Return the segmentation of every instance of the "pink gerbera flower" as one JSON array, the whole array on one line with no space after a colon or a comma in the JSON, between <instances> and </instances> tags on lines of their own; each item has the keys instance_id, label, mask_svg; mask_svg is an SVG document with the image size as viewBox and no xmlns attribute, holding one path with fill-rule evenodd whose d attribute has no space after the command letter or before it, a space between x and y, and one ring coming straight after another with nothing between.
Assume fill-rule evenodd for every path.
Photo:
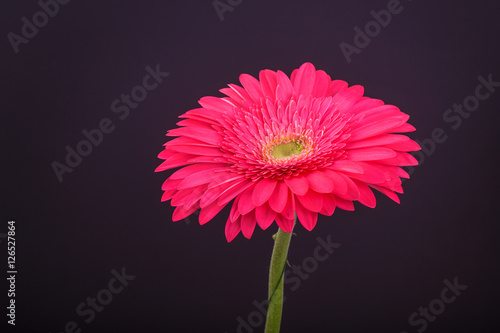
<instances>
[{"instance_id":1,"label":"pink gerbera flower","mask_svg":"<svg viewBox=\"0 0 500 333\"><path fill-rule=\"evenodd\" d=\"M399 203L397 193L403 193L400 177L410 178L400 166L416 165L417 161L406 152L420 150L418 144L401 133L415 131L414 127L407 123L409 117L395 106L386 105L383 101L362 96L365 88L358 85L349 87L345 81L331 79L324 71L318 70L310 63L305 63L288 78L282 71L261 70L258 80L246 73L239 76L242 87L232 84L220 91L228 97L204 97L198 102L202 107L188 111L180 118L186 118L178 123L180 127L169 131L167 135L177 137L165 144L165 149L157 156L165 160L155 171L182 167L171 175L162 186L163 194L162 201L170 200L175 209L172 220L179 221L201 208L198 222L205 224L233 200L232 207L225 228L226 239L231 242L241 230L245 238L250 238L257 224L264 230L275 221L284 232L292 232L295 214L302 225L311 231L317 223L318 214L332 215L336 207L346 210L354 210L353 200L374 208L376 204L373 188Z\"/></svg>"}]
</instances>

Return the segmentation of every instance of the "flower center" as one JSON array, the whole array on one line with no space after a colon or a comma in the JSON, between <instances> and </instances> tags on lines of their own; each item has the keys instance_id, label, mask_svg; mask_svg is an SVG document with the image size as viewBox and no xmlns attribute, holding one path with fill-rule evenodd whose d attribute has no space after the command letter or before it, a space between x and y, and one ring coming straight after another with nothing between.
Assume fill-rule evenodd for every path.
<instances>
[{"instance_id":1,"label":"flower center","mask_svg":"<svg viewBox=\"0 0 500 333\"><path fill-rule=\"evenodd\" d=\"M274 146L270 152L270 153L275 159L279 159L286 158L298 155L300 155L300 154L304 148L304 146L303 145L299 143L294 141L289 141L291 142L282 143Z\"/></svg>"}]
</instances>

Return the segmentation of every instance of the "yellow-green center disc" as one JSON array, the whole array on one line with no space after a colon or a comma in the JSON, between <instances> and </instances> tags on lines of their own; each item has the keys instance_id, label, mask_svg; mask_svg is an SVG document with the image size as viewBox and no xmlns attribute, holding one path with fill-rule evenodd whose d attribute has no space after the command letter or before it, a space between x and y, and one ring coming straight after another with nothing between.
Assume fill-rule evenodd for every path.
<instances>
[{"instance_id":1,"label":"yellow-green center disc","mask_svg":"<svg viewBox=\"0 0 500 333\"><path fill-rule=\"evenodd\" d=\"M304 148L304 146L299 143L292 141L288 142L279 144L273 147L270 153L276 159L286 158L291 157L296 155L300 155L301 152Z\"/></svg>"}]
</instances>

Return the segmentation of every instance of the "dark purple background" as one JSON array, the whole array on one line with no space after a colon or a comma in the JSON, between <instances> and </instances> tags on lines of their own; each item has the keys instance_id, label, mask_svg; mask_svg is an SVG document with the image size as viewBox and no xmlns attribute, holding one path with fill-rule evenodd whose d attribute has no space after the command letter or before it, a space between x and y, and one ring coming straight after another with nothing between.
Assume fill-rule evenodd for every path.
<instances>
[{"instance_id":1,"label":"dark purple background","mask_svg":"<svg viewBox=\"0 0 500 333\"><path fill-rule=\"evenodd\" d=\"M410 136L421 141L430 137L434 128L442 128L448 139L427 155L405 186L400 205L379 194L375 210L356 204L356 212L336 211L332 217L321 217L312 233L298 226L289 251L289 263L298 265L313 254L319 236L342 245L293 291L286 284L282 332L416 332L422 325L410 326L408 317L441 295L445 279L469 286L427 327L426 332L500 332L499 283L498 168L500 87L455 131L443 119L444 111L474 93L480 75L500 82L500 4L495 1L401 1L402 11L348 63L339 46L342 42L353 44L355 26L362 28L373 19L369 11L386 9L388 1L243 1L220 19L211 1L70 1L16 54L6 37L9 32L20 34L23 15L31 19L40 8L36 1L7 0L0 15L2 84L1 103L3 150L3 197L0 233L6 233L8 219L15 219L18 273L16 282L17 326L6 325L7 283L0 284L1 323L16 332L62 332L68 321L74 321L83 332L238 332L238 316L246 319L256 308L251 302L267 298L267 272L276 225L265 231L257 229L250 241L241 235L228 245L224 236L227 208L205 226L199 226L195 215L189 221L171 222L173 207L160 201L161 185L169 173L154 174L167 130L175 126L179 115L197 106L197 100L205 95L222 96L217 90L237 81L241 72L257 76L260 69L282 70L288 74L307 60L336 78L365 86L366 95L399 106L418 130ZM102 118L110 118L116 127L60 184L50 164L54 161L64 162L67 144L74 148L83 137L81 131L95 129ZM111 102L141 83L149 65L171 73L124 121L109 109ZM122 270L135 277L88 325L75 311L78 305L108 286L113 269ZM6 270L6 240L1 238L2 275ZM263 324L252 330L263 332Z\"/></svg>"}]
</instances>

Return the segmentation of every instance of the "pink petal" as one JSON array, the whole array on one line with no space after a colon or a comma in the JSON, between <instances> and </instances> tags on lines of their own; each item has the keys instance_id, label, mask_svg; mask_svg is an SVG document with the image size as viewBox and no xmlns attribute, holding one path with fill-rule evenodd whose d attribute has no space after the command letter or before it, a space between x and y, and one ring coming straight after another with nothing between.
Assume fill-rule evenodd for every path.
<instances>
[{"instance_id":1,"label":"pink petal","mask_svg":"<svg viewBox=\"0 0 500 333\"><path fill-rule=\"evenodd\" d=\"M255 204L253 203L252 196L254 189L253 187L250 187L242 193L239 201L238 208L239 212L243 215L245 215L255 209Z\"/></svg>"},{"instance_id":2,"label":"pink petal","mask_svg":"<svg viewBox=\"0 0 500 333\"><path fill-rule=\"evenodd\" d=\"M186 189L200 185L212 183L218 181L222 181L233 175L232 173L228 172L220 172L226 168L215 168L217 169L212 168L212 169L203 170L192 174L184 179L178 186L178 189Z\"/></svg>"},{"instance_id":3,"label":"pink petal","mask_svg":"<svg viewBox=\"0 0 500 333\"><path fill-rule=\"evenodd\" d=\"M346 82L341 80L332 80L334 81L330 82L327 93L327 96L334 96L340 91L348 86Z\"/></svg>"},{"instance_id":4,"label":"pink petal","mask_svg":"<svg viewBox=\"0 0 500 333\"><path fill-rule=\"evenodd\" d=\"M274 99L276 95L276 91L277 83L276 72L269 70L264 70L259 72L259 79L263 93L265 97L270 97Z\"/></svg>"},{"instance_id":5,"label":"pink petal","mask_svg":"<svg viewBox=\"0 0 500 333\"><path fill-rule=\"evenodd\" d=\"M163 171L181 166L183 166L187 164L191 164L188 161L194 157L195 157L195 155L179 153L176 153L176 154L166 160L155 169L155 172L158 172Z\"/></svg>"},{"instance_id":6,"label":"pink petal","mask_svg":"<svg viewBox=\"0 0 500 333\"><path fill-rule=\"evenodd\" d=\"M174 180L170 178L168 178L163 184L161 189L164 191L174 190L177 191L177 188L178 184L183 180Z\"/></svg>"},{"instance_id":7,"label":"pink petal","mask_svg":"<svg viewBox=\"0 0 500 333\"><path fill-rule=\"evenodd\" d=\"M218 213L224 208L224 206L220 206L216 203L218 202L214 202L209 205L201 209L199 217L199 221L201 225L205 224L209 221Z\"/></svg>"},{"instance_id":8,"label":"pink petal","mask_svg":"<svg viewBox=\"0 0 500 333\"><path fill-rule=\"evenodd\" d=\"M352 119L356 122L358 126L362 126L371 123L376 123L383 120L383 119L387 119L404 115L396 106L384 104L376 107L364 110L360 110Z\"/></svg>"},{"instance_id":9,"label":"pink petal","mask_svg":"<svg viewBox=\"0 0 500 333\"><path fill-rule=\"evenodd\" d=\"M372 109L379 106L384 105L384 102L378 99L369 98L363 97L351 107L350 112L353 114L358 114L363 112L363 111Z\"/></svg>"},{"instance_id":10,"label":"pink petal","mask_svg":"<svg viewBox=\"0 0 500 333\"><path fill-rule=\"evenodd\" d=\"M169 178L173 180L186 178L187 177L198 172L211 169L218 169L226 167L226 164L215 164L199 163L197 164L189 165L182 168L173 173Z\"/></svg>"},{"instance_id":11,"label":"pink petal","mask_svg":"<svg viewBox=\"0 0 500 333\"><path fill-rule=\"evenodd\" d=\"M330 216L334 213L336 205L335 196L336 195L330 194L323 194L323 199L322 203L323 203L322 207L319 213L323 215Z\"/></svg>"},{"instance_id":12,"label":"pink petal","mask_svg":"<svg viewBox=\"0 0 500 333\"><path fill-rule=\"evenodd\" d=\"M238 93L234 90L230 88L223 88L219 90L222 93L226 95L230 98L231 103L237 105L241 105L244 101Z\"/></svg>"},{"instance_id":13,"label":"pink petal","mask_svg":"<svg viewBox=\"0 0 500 333\"><path fill-rule=\"evenodd\" d=\"M270 207L268 203L264 203L263 205L256 207L255 211L255 215L257 222L262 229L264 230L268 228L274 221L277 213L273 210Z\"/></svg>"},{"instance_id":14,"label":"pink petal","mask_svg":"<svg viewBox=\"0 0 500 333\"><path fill-rule=\"evenodd\" d=\"M337 196L335 197L336 205L337 207L344 210L350 211L354 211L354 205L352 201L345 200Z\"/></svg>"},{"instance_id":15,"label":"pink petal","mask_svg":"<svg viewBox=\"0 0 500 333\"><path fill-rule=\"evenodd\" d=\"M360 193L357 185L352 179L345 175L341 173L338 173L339 176L342 177L345 182L347 186L347 190L344 194L336 193L335 194L340 197L346 200L355 201L353 200L358 200Z\"/></svg>"},{"instance_id":16,"label":"pink petal","mask_svg":"<svg viewBox=\"0 0 500 333\"><path fill-rule=\"evenodd\" d=\"M400 193L401 194L405 192L403 190L401 184L395 184L397 185L393 185L387 188L397 193Z\"/></svg>"},{"instance_id":17,"label":"pink petal","mask_svg":"<svg viewBox=\"0 0 500 333\"><path fill-rule=\"evenodd\" d=\"M381 120L377 122L368 123L362 126L357 127L352 130L350 140L355 141L360 140L366 138L384 133L394 132L394 129L406 122L409 116L402 114L399 116Z\"/></svg>"},{"instance_id":18,"label":"pink petal","mask_svg":"<svg viewBox=\"0 0 500 333\"><path fill-rule=\"evenodd\" d=\"M185 198L183 205L187 206L191 206L195 204L199 206L200 206L199 200L203 197L207 190L207 185L203 185L197 187L193 189L189 189L190 195Z\"/></svg>"},{"instance_id":19,"label":"pink petal","mask_svg":"<svg viewBox=\"0 0 500 333\"><path fill-rule=\"evenodd\" d=\"M241 98L243 103L253 103L253 99L252 98L245 89L237 85L233 84L228 84L228 86L238 94Z\"/></svg>"},{"instance_id":20,"label":"pink petal","mask_svg":"<svg viewBox=\"0 0 500 333\"><path fill-rule=\"evenodd\" d=\"M394 166L413 166L418 165L418 162L411 154L403 152L397 152L395 157L392 158L382 159L376 161L377 163L386 164Z\"/></svg>"},{"instance_id":21,"label":"pink petal","mask_svg":"<svg viewBox=\"0 0 500 333\"><path fill-rule=\"evenodd\" d=\"M299 69L294 69L291 74L290 76L290 80L293 86Z\"/></svg>"},{"instance_id":22,"label":"pink petal","mask_svg":"<svg viewBox=\"0 0 500 333\"><path fill-rule=\"evenodd\" d=\"M190 163L215 163L219 162L218 157L208 156L199 155L201 156L194 157L188 160L187 162Z\"/></svg>"},{"instance_id":23,"label":"pink petal","mask_svg":"<svg viewBox=\"0 0 500 333\"><path fill-rule=\"evenodd\" d=\"M256 221L254 212L253 211L249 213L241 216L241 229L244 236L248 239L250 239L252 235L256 225Z\"/></svg>"},{"instance_id":24,"label":"pink petal","mask_svg":"<svg viewBox=\"0 0 500 333\"><path fill-rule=\"evenodd\" d=\"M270 206L275 212L280 213L282 212L286 205L288 197L288 187L286 183L282 181L280 181L277 185L273 193L269 199L269 204Z\"/></svg>"},{"instance_id":25,"label":"pink petal","mask_svg":"<svg viewBox=\"0 0 500 333\"><path fill-rule=\"evenodd\" d=\"M384 169L385 169L389 172L391 172L395 174L397 176L403 178L410 178L409 174L406 171L399 167L398 166L384 165Z\"/></svg>"},{"instance_id":26,"label":"pink petal","mask_svg":"<svg viewBox=\"0 0 500 333\"><path fill-rule=\"evenodd\" d=\"M266 178L257 182L256 186L253 189L252 199L255 206L259 206L261 205L268 200L271 195L275 189L277 182L276 180L268 178Z\"/></svg>"},{"instance_id":27,"label":"pink petal","mask_svg":"<svg viewBox=\"0 0 500 333\"><path fill-rule=\"evenodd\" d=\"M301 95L309 96L313 89L315 81L316 75L316 71L314 66L310 63L304 63L299 69L294 79L293 86L295 91L297 95Z\"/></svg>"},{"instance_id":28,"label":"pink petal","mask_svg":"<svg viewBox=\"0 0 500 333\"><path fill-rule=\"evenodd\" d=\"M348 88L344 88L335 95L332 100L332 104L337 104L339 109L345 111L347 110L361 98L365 89L359 85L355 85Z\"/></svg>"},{"instance_id":29,"label":"pink petal","mask_svg":"<svg viewBox=\"0 0 500 333\"><path fill-rule=\"evenodd\" d=\"M253 100L247 92L246 90L239 86L234 84L229 84L229 88L224 88L220 90L221 92L225 94L231 98L233 103L236 103L241 105L242 106L249 104L247 103L252 103L253 105Z\"/></svg>"},{"instance_id":30,"label":"pink petal","mask_svg":"<svg viewBox=\"0 0 500 333\"><path fill-rule=\"evenodd\" d=\"M307 230L311 231L315 226L317 222L318 215L317 212L313 212L309 210L304 207L299 203L298 202L296 206L297 210L297 217L300 222Z\"/></svg>"},{"instance_id":31,"label":"pink petal","mask_svg":"<svg viewBox=\"0 0 500 333\"><path fill-rule=\"evenodd\" d=\"M183 152L195 155L215 156L223 156L223 155L222 151L218 148L212 147L208 147L192 145L190 146L172 146L171 145L170 150L179 152Z\"/></svg>"},{"instance_id":32,"label":"pink petal","mask_svg":"<svg viewBox=\"0 0 500 333\"><path fill-rule=\"evenodd\" d=\"M405 152L413 151L417 151L421 149L421 148L418 143L406 137L407 140L406 140L402 142L390 144L385 145L384 147L392 149L398 151L407 151Z\"/></svg>"},{"instance_id":33,"label":"pink petal","mask_svg":"<svg viewBox=\"0 0 500 333\"><path fill-rule=\"evenodd\" d=\"M219 113L225 113L223 112L231 113L233 110L234 106L227 100L220 98L209 96L207 96L202 98L197 102L204 108L209 110L216 111Z\"/></svg>"},{"instance_id":34,"label":"pink petal","mask_svg":"<svg viewBox=\"0 0 500 333\"><path fill-rule=\"evenodd\" d=\"M295 216L295 196L290 190L289 192L288 199L286 204L285 207L281 213L286 219L291 219L293 220Z\"/></svg>"},{"instance_id":35,"label":"pink petal","mask_svg":"<svg viewBox=\"0 0 500 333\"><path fill-rule=\"evenodd\" d=\"M236 197L245 190L249 187L253 185L253 182L247 179L243 178L242 178L240 182L235 183L231 186L227 186L225 190L221 193L218 199L218 204L220 205L224 205Z\"/></svg>"},{"instance_id":36,"label":"pink petal","mask_svg":"<svg viewBox=\"0 0 500 333\"><path fill-rule=\"evenodd\" d=\"M215 147L215 146L192 138L186 137L177 137L164 144L164 145L166 149L173 146L198 146L211 147ZM170 150L167 150L172 153L174 153ZM159 156L158 156L160 158L164 158Z\"/></svg>"},{"instance_id":37,"label":"pink petal","mask_svg":"<svg viewBox=\"0 0 500 333\"><path fill-rule=\"evenodd\" d=\"M241 175L231 178L227 181L221 181L216 185L212 185L213 183L209 185L207 190L204 194L200 200L200 207L202 208L210 204L216 200L220 205L224 205L231 200L222 202L221 200L217 200L227 191L237 188L246 181L245 177Z\"/></svg>"},{"instance_id":38,"label":"pink petal","mask_svg":"<svg viewBox=\"0 0 500 333\"><path fill-rule=\"evenodd\" d=\"M194 128L195 127L182 127L173 129L168 132L167 136L184 136L195 139L212 144L218 146L222 141L222 136L215 131L210 129L198 127Z\"/></svg>"},{"instance_id":39,"label":"pink petal","mask_svg":"<svg viewBox=\"0 0 500 333\"><path fill-rule=\"evenodd\" d=\"M177 126L196 127L201 127L203 128L212 130L212 124L207 122L203 119L204 120L199 119L187 118L188 119L184 119L176 123Z\"/></svg>"},{"instance_id":40,"label":"pink petal","mask_svg":"<svg viewBox=\"0 0 500 333\"><path fill-rule=\"evenodd\" d=\"M326 96L331 80L331 77L321 70L317 70L319 71L316 71L316 78L315 83L313 89L311 93L312 96L317 98Z\"/></svg>"},{"instance_id":41,"label":"pink petal","mask_svg":"<svg viewBox=\"0 0 500 333\"><path fill-rule=\"evenodd\" d=\"M184 202L187 196L188 197L191 193L192 195L192 191L190 190L180 190L182 191L177 191L177 192L174 196L171 201L171 205L174 206L179 206L184 205Z\"/></svg>"},{"instance_id":42,"label":"pink petal","mask_svg":"<svg viewBox=\"0 0 500 333\"><path fill-rule=\"evenodd\" d=\"M309 187L309 183L307 179L303 176L302 175L298 175L296 176L292 176L284 179L285 182L293 193L300 195L304 195L308 191Z\"/></svg>"},{"instance_id":43,"label":"pink petal","mask_svg":"<svg viewBox=\"0 0 500 333\"><path fill-rule=\"evenodd\" d=\"M391 149L379 147L371 147L369 148L364 148L354 149L347 151L347 158L352 161L370 161L384 159L391 158L396 156L396 152Z\"/></svg>"},{"instance_id":44,"label":"pink petal","mask_svg":"<svg viewBox=\"0 0 500 333\"><path fill-rule=\"evenodd\" d=\"M286 101L288 101L295 92L293 87L288 77L281 71L277 71L277 83L278 85L276 91L276 99Z\"/></svg>"},{"instance_id":45,"label":"pink petal","mask_svg":"<svg viewBox=\"0 0 500 333\"><path fill-rule=\"evenodd\" d=\"M226 223L225 229L225 233L227 241L230 242L236 237L241 230L241 215L236 221L232 222L228 219Z\"/></svg>"},{"instance_id":46,"label":"pink petal","mask_svg":"<svg viewBox=\"0 0 500 333\"><path fill-rule=\"evenodd\" d=\"M411 139L403 135L393 134L382 134L380 135L367 138L357 141L351 141L346 144L345 149L364 148L369 147L382 146L386 147L392 144L397 144Z\"/></svg>"},{"instance_id":47,"label":"pink petal","mask_svg":"<svg viewBox=\"0 0 500 333\"><path fill-rule=\"evenodd\" d=\"M357 162L359 166L363 169L363 174L358 174L345 172L344 174L351 178L359 180L366 183L375 184L386 182L386 178L383 170L377 167L375 163L365 162Z\"/></svg>"},{"instance_id":48,"label":"pink petal","mask_svg":"<svg viewBox=\"0 0 500 333\"><path fill-rule=\"evenodd\" d=\"M384 187L375 185L370 185L370 187L371 187L382 193L394 201L399 204L400 202L400 200L396 193Z\"/></svg>"},{"instance_id":49,"label":"pink petal","mask_svg":"<svg viewBox=\"0 0 500 333\"><path fill-rule=\"evenodd\" d=\"M376 205L376 200L375 196L369 186L364 183L357 180L353 180L356 184L360 193L360 195L358 201L362 204L370 208L374 208Z\"/></svg>"},{"instance_id":50,"label":"pink petal","mask_svg":"<svg viewBox=\"0 0 500 333\"><path fill-rule=\"evenodd\" d=\"M342 176L340 172L334 171L329 169L325 169L324 172L326 176L330 179L333 184L331 193L332 192L336 194L344 194L347 192L348 188L344 178Z\"/></svg>"},{"instance_id":51,"label":"pink petal","mask_svg":"<svg viewBox=\"0 0 500 333\"><path fill-rule=\"evenodd\" d=\"M217 125L219 124L217 120L218 116L219 118L221 114L219 111L215 111L204 108L196 108L188 111L184 114L179 116L179 118L194 119L208 123L212 124Z\"/></svg>"},{"instance_id":52,"label":"pink petal","mask_svg":"<svg viewBox=\"0 0 500 333\"><path fill-rule=\"evenodd\" d=\"M306 195L302 196L297 195L296 197L303 207L313 212L319 212L321 209L323 205L323 199L322 194L316 192L312 190L309 190Z\"/></svg>"},{"instance_id":53,"label":"pink petal","mask_svg":"<svg viewBox=\"0 0 500 333\"><path fill-rule=\"evenodd\" d=\"M178 221L183 219L195 212L199 207L195 206L187 207L187 208L183 206L179 206L175 209L172 217L172 221Z\"/></svg>"},{"instance_id":54,"label":"pink petal","mask_svg":"<svg viewBox=\"0 0 500 333\"><path fill-rule=\"evenodd\" d=\"M170 148L165 148L165 150L164 150L158 154L158 158L161 159L166 160L177 154L177 152L175 152L169 149Z\"/></svg>"},{"instance_id":55,"label":"pink petal","mask_svg":"<svg viewBox=\"0 0 500 333\"><path fill-rule=\"evenodd\" d=\"M391 132L394 133L399 133L412 132L416 130L415 127L408 123L405 123L397 127L393 128Z\"/></svg>"},{"instance_id":56,"label":"pink petal","mask_svg":"<svg viewBox=\"0 0 500 333\"><path fill-rule=\"evenodd\" d=\"M330 169L338 171L343 171L347 172L360 174L364 173L363 168L361 167L355 162L348 160L337 160L329 167Z\"/></svg>"},{"instance_id":57,"label":"pink petal","mask_svg":"<svg viewBox=\"0 0 500 333\"><path fill-rule=\"evenodd\" d=\"M177 190L175 189L173 190L169 190L164 192L161 198L161 202L167 201L171 199L177 192Z\"/></svg>"},{"instance_id":58,"label":"pink petal","mask_svg":"<svg viewBox=\"0 0 500 333\"><path fill-rule=\"evenodd\" d=\"M251 96L255 103L260 104L260 99L265 97L262 93L261 86L259 81L253 77L247 74L241 74L239 78L240 81L243 86L250 96Z\"/></svg>"},{"instance_id":59,"label":"pink petal","mask_svg":"<svg viewBox=\"0 0 500 333\"><path fill-rule=\"evenodd\" d=\"M241 215L238 209L238 205L239 197L236 197L236 198L233 203L231 209L229 216L229 220L232 222L233 222Z\"/></svg>"},{"instance_id":60,"label":"pink petal","mask_svg":"<svg viewBox=\"0 0 500 333\"><path fill-rule=\"evenodd\" d=\"M288 232L288 233L292 232L294 224L294 218L290 219L285 218L282 214L277 214L276 217L276 223L278 224L279 228L283 230L284 232Z\"/></svg>"},{"instance_id":61,"label":"pink petal","mask_svg":"<svg viewBox=\"0 0 500 333\"><path fill-rule=\"evenodd\" d=\"M305 175L309 184L309 188L319 193L331 193L334 188L334 181L330 178L331 172L327 174L326 172L316 170Z\"/></svg>"},{"instance_id":62,"label":"pink petal","mask_svg":"<svg viewBox=\"0 0 500 333\"><path fill-rule=\"evenodd\" d=\"M226 188L232 183L236 181L240 181L245 179L245 177L239 174L230 171L226 169L225 171L215 172L211 182L210 183L208 187L210 189L217 187L223 186Z\"/></svg>"}]
</instances>

